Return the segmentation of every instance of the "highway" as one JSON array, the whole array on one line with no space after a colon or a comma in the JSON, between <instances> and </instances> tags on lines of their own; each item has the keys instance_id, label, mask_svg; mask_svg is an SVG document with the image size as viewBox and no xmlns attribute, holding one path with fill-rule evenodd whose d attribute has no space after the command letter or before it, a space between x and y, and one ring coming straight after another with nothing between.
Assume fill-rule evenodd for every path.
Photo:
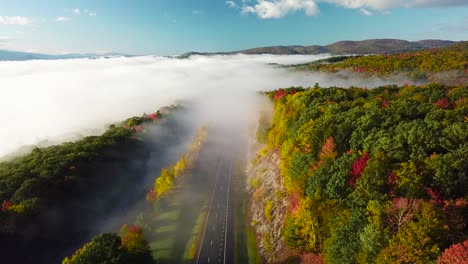
<instances>
[{"instance_id":1,"label":"highway","mask_svg":"<svg viewBox=\"0 0 468 264\"><path fill-rule=\"evenodd\" d=\"M234 228L233 221L234 217L233 212L232 192L231 188L232 168L233 164L232 155L225 154L221 154L216 172L216 178L208 208L207 216L203 228L198 249L195 260L196 264L213 263L234 263L234 245L233 232Z\"/></svg>"}]
</instances>

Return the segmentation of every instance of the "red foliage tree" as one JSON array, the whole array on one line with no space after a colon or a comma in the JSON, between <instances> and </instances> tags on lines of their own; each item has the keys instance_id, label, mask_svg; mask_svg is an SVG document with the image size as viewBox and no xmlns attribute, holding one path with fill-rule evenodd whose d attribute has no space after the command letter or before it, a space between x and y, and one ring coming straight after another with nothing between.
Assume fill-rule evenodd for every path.
<instances>
[{"instance_id":1,"label":"red foliage tree","mask_svg":"<svg viewBox=\"0 0 468 264\"><path fill-rule=\"evenodd\" d=\"M337 154L335 150L336 146L333 137L329 137L324 144L319 155L320 160L333 159L337 156Z\"/></svg>"},{"instance_id":2,"label":"red foliage tree","mask_svg":"<svg viewBox=\"0 0 468 264\"><path fill-rule=\"evenodd\" d=\"M155 113L153 113L147 116L149 120L150 119L154 121L158 120L159 118L157 114Z\"/></svg>"},{"instance_id":3,"label":"red foliage tree","mask_svg":"<svg viewBox=\"0 0 468 264\"><path fill-rule=\"evenodd\" d=\"M361 175L365 168L369 159L369 155L366 153L365 152L362 156L355 160L353 164L352 163L352 168L350 172L349 173L351 177L350 178L348 181L348 185L354 188L356 181Z\"/></svg>"},{"instance_id":4,"label":"red foliage tree","mask_svg":"<svg viewBox=\"0 0 468 264\"><path fill-rule=\"evenodd\" d=\"M325 263L322 256L320 255L309 253L305 253L301 255L301 264L323 264Z\"/></svg>"},{"instance_id":5,"label":"red foliage tree","mask_svg":"<svg viewBox=\"0 0 468 264\"><path fill-rule=\"evenodd\" d=\"M285 91L281 89L282 90L278 90L275 94L274 97L274 101L276 101L282 98L287 95Z\"/></svg>"},{"instance_id":6,"label":"red foliage tree","mask_svg":"<svg viewBox=\"0 0 468 264\"><path fill-rule=\"evenodd\" d=\"M143 236L143 231L141 227L137 225L130 225L124 224L126 225L123 225L120 231L120 235L121 239L122 247L124 247L130 251L135 252L144 252L148 250L149 248L147 243Z\"/></svg>"},{"instance_id":7,"label":"red foliage tree","mask_svg":"<svg viewBox=\"0 0 468 264\"><path fill-rule=\"evenodd\" d=\"M354 72L361 73L365 72L365 69L362 67L361 67L358 66L354 68Z\"/></svg>"},{"instance_id":8,"label":"red foliage tree","mask_svg":"<svg viewBox=\"0 0 468 264\"><path fill-rule=\"evenodd\" d=\"M154 201L156 198L156 194L154 190L152 188L148 194L148 199L150 202L154 202Z\"/></svg>"},{"instance_id":9,"label":"red foliage tree","mask_svg":"<svg viewBox=\"0 0 468 264\"><path fill-rule=\"evenodd\" d=\"M468 224L465 220L465 213L468 209L468 201L463 198L461 198L454 200L444 200L442 208L444 218L450 229L450 230L459 232L459 234L466 233L466 229ZM456 239L452 234L447 234L447 239Z\"/></svg>"},{"instance_id":10,"label":"red foliage tree","mask_svg":"<svg viewBox=\"0 0 468 264\"><path fill-rule=\"evenodd\" d=\"M290 199L291 207L291 211L294 215L295 214L299 211L300 205L300 194L296 192L295 192L291 195Z\"/></svg>"},{"instance_id":11,"label":"red foliage tree","mask_svg":"<svg viewBox=\"0 0 468 264\"><path fill-rule=\"evenodd\" d=\"M438 204L441 205L443 204L443 200L441 194L436 190L432 188L428 188L427 191L426 191L430 198Z\"/></svg>"},{"instance_id":12,"label":"red foliage tree","mask_svg":"<svg viewBox=\"0 0 468 264\"><path fill-rule=\"evenodd\" d=\"M423 201L419 199L412 199L400 197L392 198L392 202L391 206L388 206L387 209L386 221L389 226L395 229L395 231L399 231L407 222L411 220Z\"/></svg>"},{"instance_id":13,"label":"red foliage tree","mask_svg":"<svg viewBox=\"0 0 468 264\"><path fill-rule=\"evenodd\" d=\"M381 107L383 108L387 108L389 105L389 104L388 100L384 99L381 103Z\"/></svg>"},{"instance_id":14,"label":"red foliage tree","mask_svg":"<svg viewBox=\"0 0 468 264\"><path fill-rule=\"evenodd\" d=\"M442 98L435 102L435 105L442 109L448 109L450 106L450 101L446 98Z\"/></svg>"},{"instance_id":15,"label":"red foliage tree","mask_svg":"<svg viewBox=\"0 0 468 264\"><path fill-rule=\"evenodd\" d=\"M333 137L329 137L324 144L321 151L319 155L319 160L312 168L313 170L317 170L324 162L325 161L329 159L334 159L337 155L336 150L335 152L336 145L334 142L334 141Z\"/></svg>"},{"instance_id":16,"label":"red foliage tree","mask_svg":"<svg viewBox=\"0 0 468 264\"><path fill-rule=\"evenodd\" d=\"M397 181L397 174L394 172L390 172L387 177L387 183L391 186L395 185Z\"/></svg>"},{"instance_id":17,"label":"red foliage tree","mask_svg":"<svg viewBox=\"0 0 468 264\"><path fill-rule=\"evenodd\" d=\"M3 200L2 207L2 212L4 212L8 211L8 209L12 206L12 202L10 201L5 200L4 202Z\"/></svg>"},{"instance_id":18,"label":"red foliage tree","mask_svg":"<svg viewBox=\"0 0 468 264\"><path fill-rule=\"evenodd\" d=\"M135 128L135 132L139 132L138 133L143 131L143 127L141 125L137 125Z\"/></svg>"},{"instance_id":19,"label":"red foliage tree","mask_svg":"<svg viewBox=\"0 0 468 264\"><path fill-rule=\"evenodd\" d=\"M465 240L465 241L461 243L455 244L446 249L438 259L437 262L439 264L464 264L468 263L468 240Z\"/></svg>"},{"instance_id":20,"label":"red foliage tree","mask_svg":"<svg viewBox=\"0 0 468 264\"><path fill-rule=\"evenodd\" d=\"M323 160L320 160L316 163L318 164L313 165L312 169L315 170L316 170L323 164Z\"/></svg>"}]
</instances>

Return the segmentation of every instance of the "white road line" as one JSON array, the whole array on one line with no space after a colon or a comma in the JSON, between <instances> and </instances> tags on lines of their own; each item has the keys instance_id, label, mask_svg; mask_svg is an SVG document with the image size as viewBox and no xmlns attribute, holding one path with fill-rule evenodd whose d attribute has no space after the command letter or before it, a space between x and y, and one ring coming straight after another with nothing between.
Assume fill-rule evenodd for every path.
<instances>
[{"instance_id":1,"label":"white road line","mask_svg":"<svg viewBox=\"0 0 468 264\"><path fill-rule=\"evenodd\" d=\"M204 238L206 232L206 228L209 218L209 216L214 198L215 194L214 190L213 192L208 210L208 211L205 222L202 236L201 241L200 247L199 249L196 263L198 264L201 252L203 246ZM216 177L215 186L214 185L215 189L217 184L218 184L220 171L222 163L222 159L220 159L219 163Z\"/></svg>"},{"instance_id":2,"label":"white road line","mask_svg":"<svg viewBox=\"0 0 468 264\"><path fill-rule=\"evenodd\" d=\"M225 217L226 222L226 226L227 227L228 221L229 203L230 185L231 178L232 172L232 156L230 160L230 165L228 183L227 190L226 209L226 219ZM224 253L224 264L226 263L226 254L227 236L227 228L226 228L225 229L225 234Z\"/></svg>"}]
</instances>

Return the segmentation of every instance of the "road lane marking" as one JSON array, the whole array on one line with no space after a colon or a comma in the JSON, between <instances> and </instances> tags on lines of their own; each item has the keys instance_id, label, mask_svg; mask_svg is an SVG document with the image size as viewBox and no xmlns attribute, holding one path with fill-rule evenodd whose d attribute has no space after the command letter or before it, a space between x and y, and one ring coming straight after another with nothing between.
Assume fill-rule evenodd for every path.
<instances>
[{"instance_id":1,"label":"road lane marking","mask_svg":"<svg viewBox=\"0 0 468 264\"><path fill-rule=\"evenodd\" d=\"M212 204L214 199L215 193L214 191L213 191L210 203L205 222L202 236L200 246L198 253L197 259L196 263L198 264L199 262L201 251L203 247L204 237L206 232L206 228L208 223L210 211L212 210ZM216 179L214 188L215 188L219 181L219 177L222 164L222 159L220 159L217 170L216 175Z\"/></svg>"},{"instance_id":2,"label":"road lane marking","mask_svg":"<svg viewBox=\"0 0 468 264\"><path fill-rule=\"evenodd\" d=\"M227 190L226 209L226 219L225 217L226 223L226 227L227 227L228 222L229 204L230 184L232 172L232 158L231 156L230 165L229 174ZM224 243L224 264L226 263L226 255L227 237L227 228L226 228L225 229L225 237L226 239Z\"/></svg>"}]
</instances>

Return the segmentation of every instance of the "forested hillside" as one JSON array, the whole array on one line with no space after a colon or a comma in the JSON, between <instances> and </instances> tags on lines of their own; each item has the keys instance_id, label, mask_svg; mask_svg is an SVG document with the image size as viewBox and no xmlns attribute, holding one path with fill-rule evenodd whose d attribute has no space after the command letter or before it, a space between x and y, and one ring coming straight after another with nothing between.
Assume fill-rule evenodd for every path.
<instances>
[{"instance_id":1,"label":"forested hillside","mask_svg":"<svg viewBox=\"0 0 468 264\"><path fill-rule=\"evenodd\" d=\"M118 209L115 204L123 207L138 199L144 199L147 190L141 189L144 184L146 172L146 163L151 157L178 143L188 130L181 123L165 116L181 113L183 109L179 106L166 107L151 114L130 118L120 123L111 125L103 135L86 137L80 140L43 148L34 148L30 154L0 163L0 199L2 203L0 214L0 247L7 249L4 258L13 261L10 263L48 263L62 259L69 247L87 237L95 228L98 221ZM154 129L163 131L153 140L148 136ZM18 254L25 250L29 250L27 255ZM107 244L114 238L106 237ZM158 159L163 161L169 158L164 156Z\"/></svg>"},{"instance_id":2,"label":"forested hillside","mask_svg":"<svg viewBox=\"0 0 468 264\"><path fill-rule=\"evenodd\" d=\"M77 141L44 148L34 148L31 154L9 161L0 163L0 198L3 202L2 207L2 216L9 215L20 217L24 215L32 215L39 212L42 206L47 206L47 196L65 196L67 191L82 178L87 176L81 170L93 162L102 161L108 158L112 159L118 158L120 151L138 144L140 140L136 137L132 137L135 133L142 132L144 123L156 122L163 117L159 111L148 116L130 118L117 125L111 125L107 131L99 136L90 136Z\"/></svg>"},{"instance_id":3,"label":"forested hillside","mask_svg":"<svg viewBox=\"0 0 468 264\"><path fill-rule=\"evenodd\" d=\"M409 80L416 81L445 81L449 80L453 84L466 85L468 81L466 76L468 68L468 42L460 42L448 47L440 48L435 48L427 50L394 54L344 57L337 57L301 65L293 66L296 69L302 71L317 71L333 73L343 70L356 73L366 77L373 76L386 77L398 74L404 74Z\"/></svg>"},{"instance_id":4,"label":"forested hillside","mask_svg":"<svg viewBox=\"0 0 468 264\"><path fill-rule=\"evenodd\" d=\"M207 137L207 128L203 127L199 129L195 138L190 145L187 152L181 156L177 163L168 168L163 168L161 173L156 179L153 187L146 197L149 207L144 206L140 208L141 211L135 219L135 225L123 224L119 234L113 233L101 233L93 237L90 241L75 251L71 257L66 257L61 263L66 264L95 263L106 263L125 264L129 263L148 264L155 263L157 255L152 255L155 251L144 236L143 232L151 239L152 245L165 242L157 236L158 232L151 228L155 223L155 219L161 215L161 205L166 203L155 203L163 197L167 198L168 194L179 184L183 181L188 181L182 176L187 176L187 171L193 169L195 163L199 154L200 149Z\"/></svg>"},{"instance_id":5,"label":"forested hillside","mask_svg":"<svg viewBox=\"0 0 468 264\"><path fill-rule=\"evenodd\" d=\"M274 103L274 115L271 125L265 118L261 119L258 140L266 143L266 147L258 153L257 161L272 154L281 156L280 167L285 193L279 195L287 201L286 215L281 232L282 239L304 260L329 263L432 263L451 258L463 258L463 244L468 238L467 220L468 212L468 87L432 84L424 86L385 86L372 89L350 88L313 88L309 89L295 88L283 89L266 93ZM274 251L275 247L260 232L282 214L282 206L257 198L258 207L264 205L265 222L253 221L261 240L260 247L266 250ZM258 182L267 180L261 168L255 183L250 183L255 192L261 192ZM277 256L285 252L273 252Z\"/></svg>"},{"instance_id":6,"label":"forested hillside","mask_svg":"<svg viewBox=\"0 0 468 264\"><path fill-rule=\"evenodd\" d=\"M189 52L178 56L181 58L187 58L193 55L212 55L247 54L251 55L256 54L296 55L306 55L326 53L335 55L356 54L364 55L367 54L388 54L405 52L410 51L425 50L431 48L445 47L457 43L453 41L432 39L411 42L409 41L397 39L367 39L369 40L355 41L339 41L325 46L317 45L304 46L298 45L260 47L248 49L229 52L216 52L212 53L208 52Z\"/></svg>"}]
</instances>

